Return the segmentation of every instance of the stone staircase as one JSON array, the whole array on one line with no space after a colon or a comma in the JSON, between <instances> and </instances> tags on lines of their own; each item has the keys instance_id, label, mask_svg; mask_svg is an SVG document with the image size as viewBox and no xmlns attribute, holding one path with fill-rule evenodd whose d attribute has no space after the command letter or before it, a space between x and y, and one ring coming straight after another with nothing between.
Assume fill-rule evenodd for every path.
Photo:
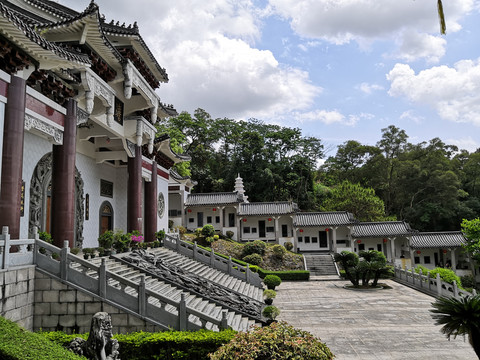
<instances>
[{"instance_id":1,"label":"stone staircase","mask_svg":"<svg viewBox=\"0 0 480 360\"><path fill-rule=\"evenodd\" d=\"M263 289L231 276L221 271L214 269L209 266L189 258L167 248L162 247L148 250L162 260L169 263L180 267L186 271L196 274L210 281L230 289L235 292L242 294L258 301L263 302Z\"/></svg>"},{"instance_id":2,"label":"stone staircase","mask_svg":"<svg viewBox=\"0 0 480 360\"><path fill-rule=\"evenodd\" d=\"M315 276L338 275L336 266L332 257L330 254L304 254L307 270L311 271L310 272L311 276Z\"/></svg>"},{"instance_id":3,"label":"stone staircase","mask_svg":"<svg viewBox=\"0 0 480 360\"><path fill-rule=\"evenodd\" d=\"M107 258L97 258L90 260L94 265L100 265L103 259L109 272L136 283L145 282L145 289L177 302L184 298L186 307L220 320L225 316L227 325L237 331L246 331L253 325L261 325L261 316L252 316L218 300L210 298L172 281L166 280L135 267L121 260L129 253ZM202 264L164 248L148 250L167 264L180 267L186 273L198 275L212 283L217 283L229 291L233 295L243 296L244 302L263 303L263 290ZM188 321L206 329L219 330L216 326L204 322L197 316L190 314ZM162 304L156 297L149 297L148 301L152 306L162 307L173 314L177 313L177 309L168 305ZM165 326L175 326L169 324ZM94 273L90 274L95 277Z\"/></svg>"}]
</instances>

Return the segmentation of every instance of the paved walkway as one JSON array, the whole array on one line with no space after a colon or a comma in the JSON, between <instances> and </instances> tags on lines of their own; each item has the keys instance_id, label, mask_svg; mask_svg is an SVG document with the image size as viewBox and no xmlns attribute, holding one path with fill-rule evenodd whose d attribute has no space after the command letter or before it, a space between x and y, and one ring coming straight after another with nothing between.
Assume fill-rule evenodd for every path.
<instances>
[{"instance_id":1,"label":"paved walkway","mask_svg":"<svg viewBox=\"0 0 480 360\"><path fill-rule=\"evenodd\" d=\"M273 303L282 310L278 320L284 320L295 327L311 332L328 345L338 360L362 359L371 360L407 359L412 360L459 360L478 359L470 345L462 337L448 341L440 331L440 326L436 326L429 312L434 298L402 285L389 280L383 282L393 289L357 291L342 288L348 281L334 281L284 282L277 289L277 297Z\"/></svg>"}]
</instances>

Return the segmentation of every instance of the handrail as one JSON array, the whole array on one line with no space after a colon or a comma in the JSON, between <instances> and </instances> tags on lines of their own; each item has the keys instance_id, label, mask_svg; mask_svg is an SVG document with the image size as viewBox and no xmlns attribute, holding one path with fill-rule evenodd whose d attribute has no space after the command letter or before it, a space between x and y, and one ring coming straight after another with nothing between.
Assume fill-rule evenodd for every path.
<instances>
[{"instance_id":1,"label":"handrail","mask_svg":"<svg viewBox=\"0 0 480 360\"><path fill-rule=\"evenodd\" d=\"M399 266L394 268L395 276L395 280L401 283L404 283L412 287L436 297L452 297L459 299L469 296L476 295L476 290L474 289L471 293L458 287L458 285L455 280L452 284L442 281L438 272L435 278L431 277L429 271L425 276L422 272L416 273L414 267L410 270L404 270Z\"/></svg>"},{"instance_id":2,"label":"handrail","mask_svg":"<svg viewBox=\"0 0 480 360\"><path fill-rule=\"evenodd\" d=\"M221 319L216 318L195 309L187 306L185 293L182 293L180 301L175 300L145 288L145 275L141 276L139 284L109 271L104 258L101 265L96 265L70 253L67 240L62 249L41 240L36 239L34 252L37 267L43 272L57 278L64 283L91 293L106 302L120 307L165 329L174 328L180 330L196 330L207 327L214 327L225 330L228 326L226 312L222 312ZM173 307L173 312L166 309L166 305ZM190 314L199 319L191 319Z\"/></svg>"},{"instance_id":3,"label":"handrail","mask_svg":"<svg viewBox=\"0 0 480 360\"><path fill-rule=\"evenodd\" d=\"M205 264L217 270L221 271L246 282L259 288L263 288L262 281L258 273L251 271L249 265L245 266L233 262L231 258L226 259L214 253L213 248L210 252L199 247L194 243L193 245L181 240L178 234L167 234L164 240L165 247L173 250L180 254Z\"/></svg>"},{"instance_id":4,"label":"handrail","mask_svg":"<svg viewBox=\"0 0 480 360\"><path fill-rule=\"evenodd\" d=\"M11 240L8 226L3 226L0 236L0 269L6 269L18 266L34 265L34 257L33 246L35 243L35 238L39 238L37 232L34 239L25 239ZM11 250L15 249L15 251Z\"/></svg>"}]
</instances>

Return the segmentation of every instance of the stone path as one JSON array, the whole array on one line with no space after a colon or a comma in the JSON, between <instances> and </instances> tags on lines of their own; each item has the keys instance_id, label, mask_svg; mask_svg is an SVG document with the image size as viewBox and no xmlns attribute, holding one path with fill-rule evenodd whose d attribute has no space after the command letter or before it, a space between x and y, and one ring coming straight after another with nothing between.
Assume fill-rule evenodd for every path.
<instances>
[{"instance_id":1,"label":"stone path","mask_svg":"<svg viewBox=\"0 0 480 360\"><path fill-rule=\"evenodd\" d=\"M277 289L277 296L273 303L282 310L278 320L284 320L295 327L311 332L327 344L336 356L336 360L348 360L352 359L373 360L405 359L412 360L459 360L478 359L470 345L462 337L448 341L440 331L440 327L435 325L429 311L434 298L402 285L389 280L383 282L393 289L360 291L343 289L346 281L333 281L284 282Z\"/></svg>"}]
</instances>

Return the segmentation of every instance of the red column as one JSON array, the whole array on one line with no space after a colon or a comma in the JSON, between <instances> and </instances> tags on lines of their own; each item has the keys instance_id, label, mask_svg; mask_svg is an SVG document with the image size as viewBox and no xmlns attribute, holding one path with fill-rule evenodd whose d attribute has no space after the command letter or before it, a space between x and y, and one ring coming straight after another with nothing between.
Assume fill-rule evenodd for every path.
<instances>
[{"instance_id":1,"label":"red column","mask_svg":"<svg viewBox=\"0 0 480 360\"><path fill-rule=\"evenodd\" d=\"M157 163L153 161L151 182L145 182L145 231L145 241L155 241L155 233L157 230L157 167Z\"/></svg>"},{"instance_id":2,"label":"red column","mask_svg":"<svg viewBox=\"0 0 480 360\"><path fill-rule=\"evenodd\" d=\"M52 160L52 192L51 229L52 237L56 246L63 247L64 240L68 240L70 247L74 247L75 211L75 170L76 148L77 103L71 98L67 105L67 113L65 119L62 145L53 145Z\"/></svg>"},{"instance_id":3,"label":"red column","mask_svg":"<svg viewBox=\"0 0 480 360\"><path fill-rule=\"evenodd\" d=\"M127 212L127 231L131 232L135 230L142 232L142 213L141 209L142 181L142 155L141 148L135 144L135 157L131 158L128 158L128 167Z\"/></svg>"},{"instance_id":4,"label":"red column","mask_svg":"<svg viewBox=\"0 0 480 360\"><path fill-rule=\"evenodd\" d=\"M24 128L26 93L26 82L21 78L16 76L12 76L11 81L8 87L8 100L5 110L5 115L3 139L2 166L0 197L0 226L8 226L10 234L12 239L19 239L20 235L20 220L21 198L22 173L23 161Z\"/></svg>"}]
</instances>

